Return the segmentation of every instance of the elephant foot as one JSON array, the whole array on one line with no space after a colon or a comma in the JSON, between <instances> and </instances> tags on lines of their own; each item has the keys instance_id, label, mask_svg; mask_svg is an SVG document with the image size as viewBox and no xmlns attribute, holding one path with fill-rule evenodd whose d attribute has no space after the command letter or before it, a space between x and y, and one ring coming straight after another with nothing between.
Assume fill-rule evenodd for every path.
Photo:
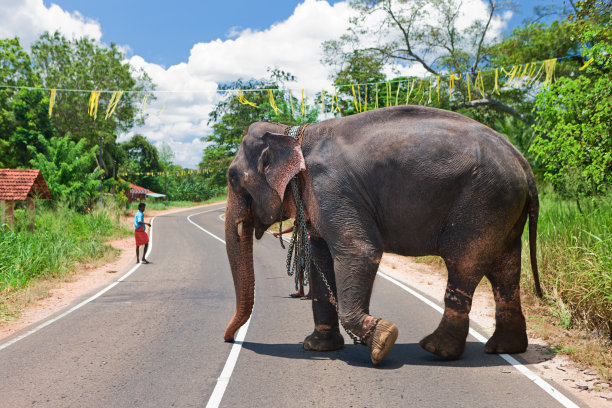
<instances>
[{"instance_id":1,"label":"elephant foot","mask_svg":"<svg viewBox=\"0 0 612 408\"><path fill-rule=\"evenodd\" d=\"M515 319L514 325L506 323L497 327L492 337L488 341L485 346L485 352L492 354L507 354L522 353L526 351L528 343L524 318L522 317Z\"/></svg>"},{"instance_id":2,"label":"elephant foot","mask_svg":"<svg viewBox=\"0 0 612 408\"><path fill-rule=\"evenodd\" d=\"M312 334L306 337L303 344L303 348L306 350L321 351L333 351L342 348L344 344L344 339L337 327L336 329L322 330L320 331L315 328Z\"/></svg>"},{"instance_id":3,"label":"elephant foot","mask_svg":"<svg viewBox=\"0 0 612 408\"><path fill-rule=\"evenodd\" d=\"M390 322L383 320L378 320L371 335L366 337L366 343L370 349L370 356L373 364L378 365L391 350L398 336L398 329L396 325Z\"/></svg>"},{"instance_id":4,"label":"elephant foot","mask_svg":"<svg viewBox=\"0 0 612 408\"><path fill-rule=\"evenodd\" d=\"M463 319L459 319L452 322L448 321L444 318L436 330L431 334L422 339L419 343L422 348L431 353L447 359L457 359L462 355L465 349L466 340L469 328L469 321L467 318Z\"/></svg>"}]
</instances>

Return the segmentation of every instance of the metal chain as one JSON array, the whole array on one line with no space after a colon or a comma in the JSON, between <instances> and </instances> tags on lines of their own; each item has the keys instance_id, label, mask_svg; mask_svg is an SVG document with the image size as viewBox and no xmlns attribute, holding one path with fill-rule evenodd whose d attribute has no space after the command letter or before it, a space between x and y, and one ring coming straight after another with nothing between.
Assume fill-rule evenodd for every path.
<instances>
[{"instance_id":1,"label":"metal chain","mask_svg":"<svg viewBox=\"0 0 612 408\"><path fill-rule=\"evenodd\" d=\"M321 270L312 257L310 241L310 236L307 230L306 219L302 201L299 192L296 174L291 181L291 186L294 199L296 205L297 219L295 223L291 240L289 244L286 264L288 276L292 276L297 271L295 276L296 290L298 289L299 277L299 268L303 266L304 272L303 285L307 286L310 272L311 261L320 276L328 291L330 301L334 306L339 317L339 308L331 287L325 275ZM342 324L344 329L355 344L365 344L364 338L360 338ZM298 141L300 126L293 126L286 134L294 139ZM301 265L303 259L305 264Z\"/></svg>"}]
</instances>

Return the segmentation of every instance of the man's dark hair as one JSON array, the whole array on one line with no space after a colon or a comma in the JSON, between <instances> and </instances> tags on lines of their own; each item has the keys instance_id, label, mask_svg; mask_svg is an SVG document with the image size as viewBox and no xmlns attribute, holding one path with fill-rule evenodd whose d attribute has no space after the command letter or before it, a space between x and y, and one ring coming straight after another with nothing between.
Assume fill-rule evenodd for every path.
<instances>
[{"instance_id":1,"label":"man's dark hair","mask_svg":"<svg viewBox=\"0 0 612 408\"><path fill-rule=\"evenodd\" d=\"M138 209L140 209L146 207L146 204L141 202L141 203L138 204Z\"/></svg>"}]
</instances>

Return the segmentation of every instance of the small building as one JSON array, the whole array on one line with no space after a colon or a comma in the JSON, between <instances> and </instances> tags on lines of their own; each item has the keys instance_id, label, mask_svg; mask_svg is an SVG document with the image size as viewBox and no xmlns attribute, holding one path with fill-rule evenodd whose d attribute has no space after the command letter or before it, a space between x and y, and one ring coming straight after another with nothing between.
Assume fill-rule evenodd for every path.
<instances>
[{"instance_id":1,"label":"small building","mask_svg":"<svg viewBox=\"0 0 612 408\"><path fill-rule=\"evenodd\" d=\"M128 202L143 201L145 200L147 196L158 198L166 196L164 194L154 193L154 192L143 187L138 186L132 183L129 183L129 188L126 192L126 196L128 200Z\"/></svg>"},{"instance_id":2,"label":"small building","mask_svg":"<svg viewBox=\"0 0 612 408\"><path fill-rule=\"evenodd\" d=\"M2 224L7 224L12 227L14 224L14 209L15 201L27 201L27 210L31 217L30 230L34 232L35 224L35 199L52 199L51 195L47 185L39 169L0 169L0 211Z\"/></svg>"}]
</instances>

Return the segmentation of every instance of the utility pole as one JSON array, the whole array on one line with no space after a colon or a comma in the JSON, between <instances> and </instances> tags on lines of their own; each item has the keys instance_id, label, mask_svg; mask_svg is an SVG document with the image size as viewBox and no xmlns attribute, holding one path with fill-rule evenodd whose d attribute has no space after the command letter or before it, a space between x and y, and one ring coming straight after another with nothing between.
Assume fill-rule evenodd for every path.
<instances>
[{"instance_id":1,"label":"utility pole","mask_svg":"<svg viewBox=\"0 0 612 408\"><path fill-rule=\"evenodd\" d=\"M103 169L102 152L103 147L103 143L102 134L100 134L99 139L99 165L101 170ZM99 204L102 205L102 187L103 173L101 173L100 176L99 197Z\"/></svg>"},{"instance_id":2,"label":"utility pole","mask_svg":"<svg viewBox=\"0 0 612 408\"><path fill-rule=\"evenodd\" d=\"M167 171L164 171L164 185L165 203L165 204L166 209L168 205L167 188Z\"/></svg>"}]
</instances>

